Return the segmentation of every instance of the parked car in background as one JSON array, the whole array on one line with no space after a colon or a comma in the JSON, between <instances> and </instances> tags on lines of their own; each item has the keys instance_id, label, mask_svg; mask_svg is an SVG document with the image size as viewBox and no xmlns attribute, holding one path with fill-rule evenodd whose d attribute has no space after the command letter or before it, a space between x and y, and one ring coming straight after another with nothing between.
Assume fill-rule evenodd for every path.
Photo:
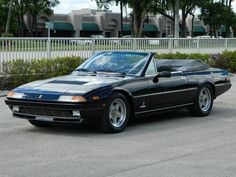
<instances>
[{"instance_id":1,"label":"parked car in background","mask_svg":"<svg viewBox=\"0 0 236 177\"><path fill-rule=\"evenodd\" d=\"M148 40L149 44L150 45L160 45L160 40L158 39L150 39Z\"/></svg>"},{"instance_id":2,"label":"parked car in background","mask_svg":"<svg viewBox=\"0 0 236 177\"><path fill-rule=\"evenodd\" d=\"M101 39L106 38L102 35L94 34L96 35L92 35L89 37L97 39Z\"/></svg>"},{"instance_id":3,"label":"parked car in background","mask_svg":"<svg viewBox=\"0 0 236 177\"><path fill-rule=\"evenodd\" d=\"M88 39L72 39L74 40L69 40L70 44L83 45L92 45L92 40Z\"/></svg>"},{"instance_id":4,"label":"parked car in background","mask_svg":"<svg viewBox=\"0 0 236 177\"><path fill-rule=\"evenodd\" d=\"M122 38L122 44L126 44L127 45L132 44L133 40L132 39L130 39L134 37L131 35L126 35L122 36L123 40Z\"/></svg>"},{"instance_id":5,"label":"parked car in background","mask_svg":"<svg viewBox=\"0 0 236 177\"><path fill-rule=\"evenodd\" d=\"M109 44L120 45L122 43L120 38L115 37L111 37L110 39L109 37Z\"/></svg>"},{"instance_id":6,"label":"parked car in background","mask_svg":"<svg viewBox=\"0 0 236 177\"><path fill-rule=\"evenodd\" d=\"M107 40L103 39L106 38L102 35L95 34L97 35L91 35L90 37L94 39L95 39L95 43L98 44L103 44L103 45L107 44Z\"/></svg>"}]
</instances>

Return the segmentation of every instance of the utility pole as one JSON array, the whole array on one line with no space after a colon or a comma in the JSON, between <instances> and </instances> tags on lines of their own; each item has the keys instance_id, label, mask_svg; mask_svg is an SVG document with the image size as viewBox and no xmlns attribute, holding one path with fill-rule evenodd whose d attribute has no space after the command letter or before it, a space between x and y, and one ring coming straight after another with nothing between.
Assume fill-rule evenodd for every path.
<instances>
[{"instance_id":1,"label":"utility pole","mask_svg":"<svg viewBox=\"0 0 236 177\"><path fill-rule=\"evenodd\" d=\"M11 14L13 2L13 0L10 0L10 3L8 13L7 21L5 31L5 35L9 34L10 23L11 19Z\"/></svg>"}]
</instances>

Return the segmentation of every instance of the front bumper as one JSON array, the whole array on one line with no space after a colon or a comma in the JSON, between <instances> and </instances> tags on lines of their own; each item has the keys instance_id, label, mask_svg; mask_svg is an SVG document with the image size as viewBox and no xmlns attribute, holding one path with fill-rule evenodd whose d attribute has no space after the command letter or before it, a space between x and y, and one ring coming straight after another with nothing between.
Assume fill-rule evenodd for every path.
<instances>
[{"instance_id":1,"label":"front bumper","mask_svg":"<svg viewBox=\"0 0 236 177\"><path fill-rule=\"evenodd\" d=\"M105 104L102 102L85 103L81 104L77 103L50 102L38 101L32 101L12 99L8 99L4 101L9 107L13 113L13 116L19 118L31 120L35 120L54 123L74 123L78 124L90 122L95 122L100 118L101 118ZM76 115L72 112L75 111L80 113L80 115Z\"/></svg>"}]
</instances>

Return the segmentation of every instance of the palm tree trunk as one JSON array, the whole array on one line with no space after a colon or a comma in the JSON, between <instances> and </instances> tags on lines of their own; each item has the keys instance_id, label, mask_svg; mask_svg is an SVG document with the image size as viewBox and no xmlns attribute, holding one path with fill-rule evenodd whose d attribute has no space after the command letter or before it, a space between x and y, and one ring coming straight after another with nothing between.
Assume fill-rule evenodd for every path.
<instances>
[{"instance_id":1,"label":"palm tree trunk","mask_svg":"<svg viewBox=\"0 0 236 177\"><path fill-rule=\"evenodd\" d=\"M191 37L194 37L194 20L195 16L193 12L191 15L192 15L192 19L191 26L192 24L191 29Z\"/></svg>"},{"instance_id":2,"label":"palm tree trunk","mask_svg":"<svg viewBox=\"0 0 236 177\"><path fill-rule=\"evenodd\" d=\"M123 3L124 2L120 1L120 13L121 11L120 18L121 18L120 22L121 26L120 37L124 36L123 35Z\"/></svg>"},{"instance_id":3,"label":"palm tree trunk","mask_svg":"<svg viewBox=\"0 0 236 177\"><path fill-rule=\"evenodd\" d=\"M10 0L10 3L8 13L7 21L5 31L5 35L9 34L10 23L11 19L11 14L13 2L13 0Z\"/></svg>"},{"instance_id":4,"label":"palm tree trunk","mask_svg":"<svg viewBox=\"0 0 236 177\"><path fill-rule=\"evenodd\" d=\"M134 14L133 12L134 18L133 16L134 20L134 28L133 26L134 30L134 33L135 37L141 37L140 33L142 32L140 32L141 28L141 12L140 7L141 9L139 1L138 2L136 1L135 0L133 10Z\"/></svg>"},{"instance_id":5,"label":"palm tree trunk","mask_svg":"<svg viewBox=\"0 0 236 177\"><path fill-rule=\"evenodd\" d=\"M175 7L174 11L175 9L174 15L175 13L175 25L174 30L175 28L174 36L175 38L179 38L179 0L176 0L175 3Z\"/></svg>"},{"instance_id":6,"label":"palm tree trunk","mask_svg":"<svg viewBox=\"0 0 236 177\"><path fill-rule=\"evenodd\" d=\"M181 29L182 33L181 37L185 37L183 38L187 37L187 33L186 20L187 17L186 14L182 14L182 20Z\"/></svg>"}]
</instances>

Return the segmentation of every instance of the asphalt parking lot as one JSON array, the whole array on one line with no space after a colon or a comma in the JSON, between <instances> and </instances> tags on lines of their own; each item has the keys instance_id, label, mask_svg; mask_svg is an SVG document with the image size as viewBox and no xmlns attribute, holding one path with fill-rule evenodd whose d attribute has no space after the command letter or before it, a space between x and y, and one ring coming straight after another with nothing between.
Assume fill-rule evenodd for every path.
<instances>
[{"instance_id":1,"label":"asphalt parking lot","mask_svg":"<svg viewBox=\"0 0 236 177\"><path fill-rule=\"evenodd\" d=\"M184 110L145 118L131 122L125 132L118 134L103 134L95 130L94 126L72 127L56 127L44 129L35 128L23 120L13 119L9 110L4 104L4 98L0 98L0 177L231 177L236 176L236 76L232 78L233 87L226 93L215 100L214 107L211 115L207 117L201 118L191 117L188 112Z\"/></svg>"}]
</instances>

